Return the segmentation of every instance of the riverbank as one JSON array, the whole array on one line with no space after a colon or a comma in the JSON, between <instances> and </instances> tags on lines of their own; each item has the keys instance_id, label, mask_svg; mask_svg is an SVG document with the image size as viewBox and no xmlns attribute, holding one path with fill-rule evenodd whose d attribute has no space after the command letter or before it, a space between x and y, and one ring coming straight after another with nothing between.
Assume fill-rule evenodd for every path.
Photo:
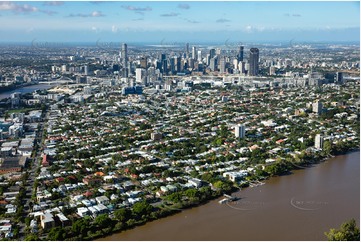
<instances>
[{"instance_id":1,"label":"riverbank","mask_svg":"<svg viewBox=\"0 0 361 242\"><path fill-rule=\"evenodd\" d=\"M19 86L15 86L15 87L8 90L6 90L0 91L0 101L11 96L12 93L17 92L24 93L28 93L32 92L36 90L42 90L51 88L54 85L42 84L29 84L31 85Z\"/></svg>"},{"instance_id":2,"label":"riverbank","mask_svg":"<svg viewBox=\"0 0 361 242\"><path fill-rule=\"evenodd\" d=\"M192 208L212 202L218 201L222 193L219 193L218 196L212 196L205 199L200 202L202 203L190 204L186 206L179 206L169 210L166 209L161 212L159 217L151 217L149 218L145 217L139 221L134 221L133 220L131 224L127 224L117 228L115 227L110 231L106 233L100 234L86 238L92 240L101 238L105 238L105 236L109 236L109 233L113 234L118 233L122 233L128 231L152 221L169 216L174 215L188 208ZM301 170L309 168L316 164L322 163L332 158L331 154L325 157L320 155L318 156L314 156L311 162L307 157L303 160L297 163L296 166L294 162L286 166L282 168L276 170L280 173L266 177L266 180L268 180L272 177L283 176L289 174L293 174L292 170L293 171ZM352 153L360 150L357 148L352 148L350 147L341 151L336 149L335 146L333 152L337 152L339 156ZM232 195L237 196L242 195L242 193L235 192L236 188L233 187ZM255 180L252 182L258 182L261 180ZM304 164L304 167L299 166ZM244 188L242 192L245 190Z\"/></svg>"},{"instance_id":3,"label":"riverbank","mask_svg":"<svg viewBox=\"0 0 361 242\"><path fill-rule=\"evenodd\" d=\"M353 217L357 220L359 219L359 156L359 150L331 158L312 167L304 169L294 170L292 176L279 176L268 179L265 185L257 187L244 189L240 192L232 193L236 196L240 196L242 200L224 205L218 204L218 199L214 199L199 207L188 209L169 217L148 223L142 226L105 237L99 240L327 240L323 233L333 227L337 227L343 222Z\"/></svg>"},{"instance_id":4,"label":"riverbank","mask_svg":"<svg viewBox=\"0 0 361 242\"><path fill-rule=\"evenodd\" d=\"M4 92L13 91L19 88L20 88L33 85L37 85L39 83L21 83L23 84L19 84L17 85L13 84L6 86L0 86L0 94Z\"/></svg>"}]
</instances>

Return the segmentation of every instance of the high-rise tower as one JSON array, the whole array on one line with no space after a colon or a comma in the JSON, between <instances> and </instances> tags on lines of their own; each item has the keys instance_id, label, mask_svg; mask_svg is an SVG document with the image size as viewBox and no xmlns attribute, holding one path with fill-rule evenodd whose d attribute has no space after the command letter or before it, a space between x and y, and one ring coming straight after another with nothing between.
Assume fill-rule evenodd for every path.
<instances>
[{"instance_id":1,"label":"high-rise tower","mask_svg":"<svg viewBox=\"0 0 361 242\"><path fill-rule=\"evenodd\" d=\"M196 48L194 45L192 48L192 59L197 59L197 53Z\"/></svg>"},{"instance_id":2,"label":"high-rise tower","mask_svg":"<svg viewBox=\"0 0 361 242\"><path fill-rule=\"evenodd\" d=\"M244 47L242 46L240 46L239 49L237 56L238 63L239 61L243 61L244 51Z\"/></svg>"},{"instance_id":3,"label":"high-rise tower","mask_svg":"<svg viewBox=\"0 0 361 242\"><path fill-rule=\"evenodd\" d=\"M250 51L250 55L249 62L250 68L248 74L249 72L249 76L257 76L259 71L259 49L257 48L251 48Z\"/></svg>"},{"instance_id":4,"label":"high-rise tower","mask_svg":"<svg viewBox=\"0 0 361 242\"><path fill-rule=\"evenodd\" d=\"M128 77L128 57L127 48L127 44L123 43L122 46L121 52L122 62L122 77Z\"/></svg>"},{"instance_id":5,"label":"high-rise tower","mask_svg":"<svg viewBox=\"0 0 361 242\"><path fill-rule=\"evenodd\" d=\"M245 138L245 125L243 124L239 124L235 126L235 137L238 138Z\"/></svg>"}]
</instances>

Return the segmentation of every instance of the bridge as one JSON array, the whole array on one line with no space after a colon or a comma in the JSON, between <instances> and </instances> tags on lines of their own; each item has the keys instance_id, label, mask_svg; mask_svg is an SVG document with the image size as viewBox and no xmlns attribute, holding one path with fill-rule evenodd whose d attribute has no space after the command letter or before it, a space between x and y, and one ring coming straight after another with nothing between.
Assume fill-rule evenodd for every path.
<instances>
[{"instance_id":1,"label":"bridge","mask_svg":"<svg viewBox=\"0 0 361 242\"><path fill-rule=\"evenodd\" d=\"M43 84L50 84L48 85L55 84L67 84L76 83L75 81L67 77L62 77L56 80L46 81L41 81L38 83Z\"/></svg>"}]
</instances>

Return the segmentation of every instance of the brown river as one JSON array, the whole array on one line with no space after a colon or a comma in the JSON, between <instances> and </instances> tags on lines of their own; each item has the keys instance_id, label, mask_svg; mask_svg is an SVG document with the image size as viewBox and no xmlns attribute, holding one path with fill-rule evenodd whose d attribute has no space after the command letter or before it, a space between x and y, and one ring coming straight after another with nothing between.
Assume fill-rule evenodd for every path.
<instances>
[{"instance_id":1,"label":"brown river","mask_svg":"<svg viewBox=\"0 0 361 242\"><path fill-rule=\"evenodd\" d=\"M302 170L293 171L293 174L272 178L266 181L264 185L244 189L232 195L239 196L240 200L226 204L217 203L221 198L211 201L204 205L185 210L175 215L147 223L146 225L99 239L104 241L115 240L325 240L324 231L328 231L331 227L338 228L341 223L352 218L356 219L359 226L360 212L360 151L329 159L324 162Z\"/></svg>"}]
</instances>

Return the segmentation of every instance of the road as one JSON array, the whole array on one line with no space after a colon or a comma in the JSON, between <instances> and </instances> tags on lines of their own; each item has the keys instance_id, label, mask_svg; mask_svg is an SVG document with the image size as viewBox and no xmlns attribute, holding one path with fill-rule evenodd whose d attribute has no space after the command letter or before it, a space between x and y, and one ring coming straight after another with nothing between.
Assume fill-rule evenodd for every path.
<instances>
[{"instance_id":1,"label":"road","mask_svg":"<svg viewBox=\"0 0 361 242\"><path fill-rule=\"evenodd\" d=\"M32 156L30 160L30 164L27 169L28 175L26 182L25 189L26 193L23 199L24 209L23 216L28 218L28 215L31 211L33 202L32 199L32 195L34 191L34 183L38 175L37 172L41 165L43 146L44 144L42 139L44 134L45 124L48 121L48 114L47 109L43 114L43 120L39 124L34 143L34 147L36 147L36 149ZM19 223L20 230L19 231L19 240L24 240L27 235L25 232L25 227L26 227L24 223Z\"/></svg>"}]
</instances>

